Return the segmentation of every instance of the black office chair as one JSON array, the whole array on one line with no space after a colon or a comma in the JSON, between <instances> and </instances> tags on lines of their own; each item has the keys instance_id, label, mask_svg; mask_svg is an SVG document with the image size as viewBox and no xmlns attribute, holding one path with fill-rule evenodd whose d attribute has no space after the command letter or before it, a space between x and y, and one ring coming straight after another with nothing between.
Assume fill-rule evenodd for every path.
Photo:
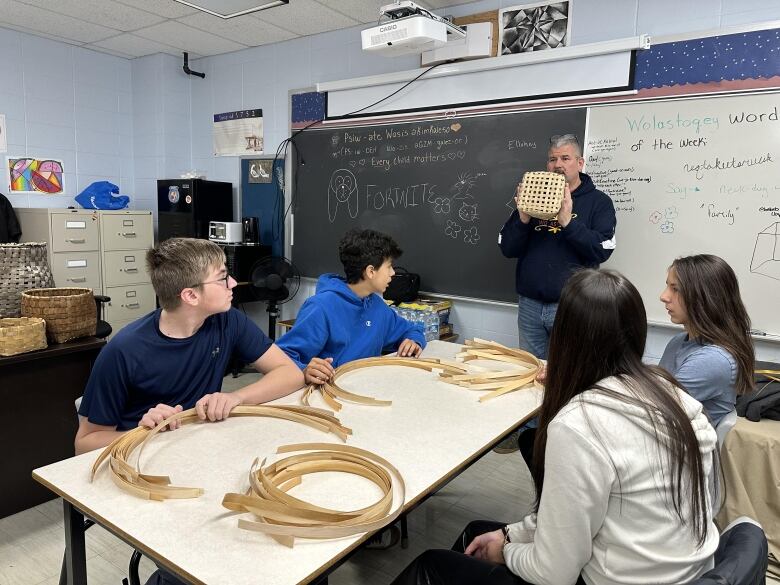
<instances>
[{"instance_id":1,"label":"black office chair","mask_svg":"<svg viewBox=\"0 0 780 585\"><path fill-rule=\"evenodd\" d=\"M112 301L110 297L103 295L99 295L95 294L94 297L96 305L96 309L97 321L95 337L103 339L109 336L112 332L112 327L108 322L103 320L103 311L105 303Z\"/></svg>"}]
</instances>

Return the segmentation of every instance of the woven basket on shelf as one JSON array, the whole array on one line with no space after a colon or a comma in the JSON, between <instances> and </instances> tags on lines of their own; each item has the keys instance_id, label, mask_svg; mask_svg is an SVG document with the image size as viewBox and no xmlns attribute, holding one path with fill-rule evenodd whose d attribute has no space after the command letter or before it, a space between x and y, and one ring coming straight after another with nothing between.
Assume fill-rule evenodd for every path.
<instances>
[{"instance_id":1,"label":"woven basket on shelf","mask_svg":"<svg viewBox=\"0 0 780 585\"><path fill-rule=\"evenodd\" d=\"M92 290L87 288L47 288L41 289L28 290L22 293L21 310L23 316L34 317L39 317L45 320L48 340L54 343L60 343L81 337L94 335L96 330L96 306Z\"/></svg>"},{"instance_id":2,"label":"woven basket on shelf","mask_svg":"<svg viewBox=\"0 0 780 585\"><path fill-rule=\"evenodd\" d=\"M45 320L38 318L20 317L22 318L0 318L0 356L11 356L36 350L47 348Z\"/></svg>"},{"instance_id":3,"label":"woven basket on shelf","mask_svg":"<svg viewBox=\"0 0 780 585\"><path fill-rule=\"evenodd\" d=\"M0 317L20 317L21 293L27 289L53 287L54 283L47 256L47 243L25 243L21 244L3 243L0 247Z\"/></svg>"},{"instance_id":4,"label":"woven basket on shelf","mask_svg":"<svg viewBox=\"0 0 780 585\"><path fill-rule=\"evenodd\" d=\"M523 176L520 193L518 209L533 217L546 220L555 218L560 210L566 182L564 176L556 173L546 172L526 172Z\"/></svg>"}]
</instances>

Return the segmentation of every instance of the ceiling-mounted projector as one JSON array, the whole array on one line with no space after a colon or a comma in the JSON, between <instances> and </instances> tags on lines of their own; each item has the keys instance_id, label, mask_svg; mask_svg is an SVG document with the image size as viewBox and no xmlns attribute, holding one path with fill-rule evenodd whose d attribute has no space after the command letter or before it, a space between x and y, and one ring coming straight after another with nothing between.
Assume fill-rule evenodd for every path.
<instances>
[{"instance_id":1,"label":"ceiling-mounted projector","mask_svg":"<svg viewBox=\"0 0 780 585\"><path fill-rule=\"evenodd\" d=\"M463 28L431 13L413 2L407 0L384 6L380 10L380 16L390 16L390 20L369 29L361 31L362 45L363 50L391 56L428 51L444 46L448 41L465 38L466 34Z\"/></svg>"}]
</instances>

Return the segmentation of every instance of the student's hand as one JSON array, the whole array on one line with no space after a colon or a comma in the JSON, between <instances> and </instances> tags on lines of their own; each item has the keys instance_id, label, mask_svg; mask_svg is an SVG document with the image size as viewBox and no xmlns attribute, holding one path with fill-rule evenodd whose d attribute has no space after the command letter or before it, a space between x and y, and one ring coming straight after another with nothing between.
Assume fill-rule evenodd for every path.
<instances>
[{"instance_id":1,"label":"student's hand","mask_svg":"<svg viewBox=\"0 0 780 585\"><path fill-rule=\"evenodd\" d=\"M541 368L537 374L535 380L541 384L545 384L547 377L547 364L543 363Z\"/></svg>"},{"instance_id":2,"label":"student's hand","mask_svg":"<svg viewBox=\"0 0 780 585\"><path fill-rule=\"evenodd\" d=\"M207 394L197 401L195 406L198 417L202 420L216 421L226 419L234 407L241 405L242 401L236 392L230 393L216 392L211 394Z\"/></svg>"},{"instance_id":3,"label":"student's hand","mask_svg":"<svg viewBox=\"0 0 780 585\"><path fill-rule=\"evenodd\" d=\"M150 409L142 418L139 422L138 426L142 426L151 429L162 423L162 421L177 413L182 412L183 408L180 404L174 407L163 404L158 404L158 405ZM175 430L181 426L181 422L177 420L169 424L169 430Z\"/></svg>"},{"instance_id":4,"label":"student's hand","mask_svg":"<svg viewBox=\"0 0 780 585\"><path fill-rule=\"evenodd\" d=\"M304 370L304 375L305 383L319 385L331 380L334 374L335 370L332 365L333 359L334 358L330 357L324 359L315 357L309 363Z\"/></svg>"},{"instance_id":5,"label":"student's hand","mask_svg":"<svg viewBox=\"0 0 780 585\"><path fill-rule=\"evenodd\" d=\"M475 537L465 550L465 554L479 559L502 564L506 564L503 553L504 541L504 536L501 530L491 531Z\"/></svg>"},{"instance_id":6,"label":"student's hand","mask_svg":"<svg viewBox=\"0 0 780 585\"><path fill-rule=\"evenodd\" d=\"M530 221L530 215L521 210L520 203L520 197L521 193L522 183L519 183L516 189L516 195L514 198L517 209L519 214L520 220L523 224L528 224Z\"/></svg>"},{"instance_id":7,"label":"student's hand","mask_svg":"<svg viewBox=\"0 0 780 585\"><path fill-rule=\"evenodd\" d=\"M561 227L566 227L572 219L573 201L572 203L571 193L568 184L565 184L564 191L564 197L562 201L560 210L557 217L557 220Z\"/></svg>"},{"instance_id":8,"label":"student's hand","mask_svg":"<svg viewBox=\"0 0 780 585\"><path fill-rule=\"evenodd\" d=\"M407 338L402 341L398 348L397 353L398 357L418 357L422 350L421 346L412 340Z\"/></svg>"}]
</instances>

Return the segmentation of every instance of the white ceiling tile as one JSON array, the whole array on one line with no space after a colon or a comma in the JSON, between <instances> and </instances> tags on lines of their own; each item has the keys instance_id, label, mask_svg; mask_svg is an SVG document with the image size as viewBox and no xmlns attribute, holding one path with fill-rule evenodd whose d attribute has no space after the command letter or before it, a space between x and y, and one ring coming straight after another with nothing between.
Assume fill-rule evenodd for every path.
<instances>
[{"instance_id":1,"label":"white ceiling tile","mask_svg":"<svg viewBox=\"0 0 780 585\"><path fill-rule=\"evenodd\" d=\"M83 43L59 36L30 29L28 27L11 24L7 22L3 22L2 25L5 28L21 32L40 37L74 45L79 46L83 45Z\"/></svg>"},{"instance_id":2,"label":"white ceiling tile","mask_svg":"<svg viewBox=\"0 0 780 585\"><path fill-rule=\"evenodd\" d=\"M99 50L105 49L110 51L114 51L137 57L158 53L165 53L178 56L183 52L174 47L136 36L130 33L125 33L114 37L93 43L88 46L97 48ZM191 53L190 58L196 58Z\"/></svg>"},{"instance_id":3,"label":"white ceiling tile","mask_svg":"<svg viewBox=\"0 0 780 585\"><path fill-rule=\"evenodd\" d=\"M70 16L84 21L109 27L124 31L130 31L155 24L164 21L163 17L109 0L58 0L54 3L49 0L20 0L26 4L37 6L53 12Z\"/></svg>"},{"instance_id":4,"label":"white ceiling tile","mask_svg":"<svg viewBox=\"0 0 780 585\"><path fill-rule=\"evenodd\" d=\"M231 39L248 46L257 46L291 39L297 36L296 34L255 18L241 17L226 20L204 13L200 13L178 19L182 23L201 30L211 32L222 37Z\"/></svg>"},{"instance_id":5,"label":"white ceiling tile","mask_svg":"<svg viewBox=\"0 0 780 585\"><path fill-rule=\"evenodd\" d=\"M81 47L87 49L94 51L106 54L127 59L132 59L137 56L131 54L102 47L97 46L92 44L86 44Z\"/></svg>"},{"instance_id":6,"label":"white ceiling tile","mask_svg":"<svg viewBox=\"0 0 780 585\"><path fill-rule=\"evenodd\" d=\"M316 0L317 2L334 10L350 17L362 23L376 23L379 19L379 10L381 6L391 3L389 0Z\"/></svg>"},{"instance_id":7,"label":"white ceiling tile","mask_svg":"<svg viewBox=\"0 0 780 585\"><path fill-rule=\"evenodd\" d=\"M290 4L247 15L301 35L310 35L326 31L358 25L360 22L327 7L313 0L293 0Z\"/></svg>"},{"instance_id":8,"label":"white ceiling tile","mask_svg":"<svg viewBox=\"0 0 780 585\"><path fill-rule=\"evenodd\" d=\"M180 50L203 55L214 55L244 49L247 45L240 44L225 38L197 29L188 26L176 21L166 21L166 22L139 30L133 33L141 37L179 48Z\"/></svg>"},{"instance_id":9,"label":"white ceiling tile","mask_svg":"<svg viewBox=\"0 0 780 585\"><path fill-rule=\"evenodd\" d=\"M198 12L198 10L172 0L115 0L118 2L130 6L141 9L154 14L167 18L177 18Z\"/></svg>"},{"instance_id":10,"label":"white ceiling tile","mask_svg":"<svg viewBox=\"0 0 780 585\"><path fill-rule=\"evenodd\" d=\"M49 10L10 0L0 0L0 14L2 14L3 25L13 25L25 27L29 30L48 35L54 35L61 38L67 38L82 43L91 42L112 36L117 33L114 29L86 22L64 15L54 13Z\"/></svg>"}]
</instances>

